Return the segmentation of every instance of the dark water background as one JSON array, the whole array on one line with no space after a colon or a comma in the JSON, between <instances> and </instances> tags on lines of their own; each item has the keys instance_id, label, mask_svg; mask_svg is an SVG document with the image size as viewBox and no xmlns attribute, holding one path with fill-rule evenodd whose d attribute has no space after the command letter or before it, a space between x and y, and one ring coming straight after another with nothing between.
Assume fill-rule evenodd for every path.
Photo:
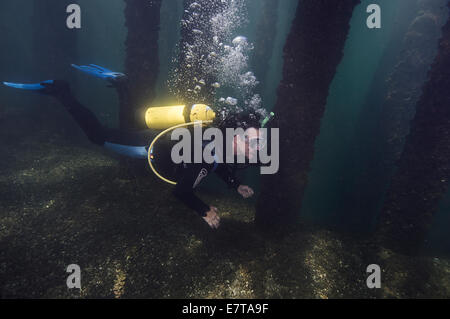
<instances>
[{"instance_id":1,"label":"dark water background","mask_svg":"<svg viewBox=\"0 0 450 319\"><path fill-rule=\"evenodd\" d=\"M357 233L364 233L372 231L387 185L371 190L371 180L374 176L370 164L376 153L375 119L380 117L380 105L386 93L384 83L392 71L401 47L401 41L392 41L408 10L411 0L384 0L372 1L364 0L354 13L343 59L331 87L320 135L316 142L316 151L309 175L310 179L300 215L304 220ZM123 12L125 5L122 0L79 0L82 10L82 29L77 31L77 64L95 63L119 71L124 70L124 62L126 31ZM15 0L0 2L0 80L18 82L47 80L52 76L52 69L46 74L38 73L36 67L40 62L33 55L33 35L40 29L39 20L32 16L34 0ZM159 47L160 71L157 88L157 98L151 103L157 105L171 102L166 83L179 37L179 23L183 10L181 0L163 1L161 12L161 26ZM76 94L84 104L94 111L104 124L111 126L117 125L118 102L115 93L100 83L70 70L67 64L67 78L74 86ZM276 90L282 75L282 51L296 8L297 0L280 0L278 12L277 35L273 45L273 52L266 79L258 79L264 83L263 102L268 110L272 109L276 100ZM16 114L25 114L36 117L35 130L41 126L50 127L59 120L70 122L62 110L53 111L56 107L43 98L15 92L1 88L0 93L0 106ZM442 202L429 237L429 248L444 253L450 253L450 192ZM248 0L248 26L239 31L252 42L256 41L256 25L259 18L263 1ZM381 30L369 30L365 26L367 4L378 2L383 10L383 24ZM55 124L56 133L67 135L69 144L72 135L81 136L76 126L69 124L64 130ZM9 151L0 145L1 153Z\"/></svg>"}]
</instances>

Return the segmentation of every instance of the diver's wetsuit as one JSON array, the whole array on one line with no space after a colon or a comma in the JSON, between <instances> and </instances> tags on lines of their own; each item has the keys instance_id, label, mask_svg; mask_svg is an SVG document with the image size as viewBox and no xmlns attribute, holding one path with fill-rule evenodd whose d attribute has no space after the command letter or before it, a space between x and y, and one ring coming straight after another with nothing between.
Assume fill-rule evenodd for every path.
<instances>
[{"instance_id":1,"label":"diver's wetsuit","mask_svg":"<svg viewBox=\"0 0 450 319\"><path fill-rule=\"evenodd\" d=\"M140 159L148 159L148 143L156 136L154 131L150 130L136 131L127 131L116 129L110 129L103 126L92 112L78 102L71 92L70 88L67 82L63 81L54 81L54 84L48 84L44 93L51 95L58 99L65 107L85 133L90 141L98 145L103 146L119 154L130 157ZM210 164L205 163L199 164L183 164L177 166L177 184L173 192L175 196L189 207L197 212L200 216L204 217L211 208L194 194L194 190L207 175L214 172L232 188L237 189L240 184L236 178L233 169L226 164L220 164L216 163Z\"/></svg>"}]
</instances>

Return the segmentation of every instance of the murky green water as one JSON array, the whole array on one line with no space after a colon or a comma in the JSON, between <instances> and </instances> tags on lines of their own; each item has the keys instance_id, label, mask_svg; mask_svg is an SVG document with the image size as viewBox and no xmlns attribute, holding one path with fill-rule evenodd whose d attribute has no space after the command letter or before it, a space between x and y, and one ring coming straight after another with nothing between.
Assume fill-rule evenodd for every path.
<instances>
[{"instance_id":1,"label":"murky green water","mask_svg":"<svg viewBox=\"0 0 450 319\"><path fill-rule=\"evenodd\" d=\"M253 228L254 201L242 204L213 178L200 190L224 211L224 231L215 237L173 200L168 189L161 186L146 199L145 192L153 187L141 175L134 179L122 175L120 160L90 145L67 114L47 98L0 88L0 151L4 156L1 169L0 244L4 249L0 259L0 277L6 282L0 289L0 297L69 297L54 270L36 281L45 288L42 294L35 286L30 294L25 287L32 279L26 264L36 258L41 269L63 266L72 258L78 258L95 271L88 276L90 282L82 297L240 297L250 298L281 297L417 297L406 290L402 274L418 270L409 266L417 261L382 249L377 254L396 269L390 289L378 294L371 294L355 286L349 276L367 261L363 252L371 244L363 241L353 244L351 235L359 238L374 231L391 175L395 172L395 163L386 166L380 183L373 185L380 172L373 164L385 160L380 144L379 124L384 115L382 107L389 88L387 81L396 69L404 46L403 39L418 12L409 5L413 0L375 0L382 7L383 27L376 31L365 27L368 5L374 1L364 0L354 11L342 61L331 85L310 171L308 184L299 216L303 228L287 239L268 241ZM119 124L119 103L116 93L99 81L94 81L53 59L52 50L61 49L51 40L36 43L36 35L48 16L36 16L38 1L22 0L4 1L0 5L0 81L27 82L46 80L56 74L69 81L80 102L90 108L104 125L113 127ZM74 30L76 42L73 63L82 64L94 63L122 72L125 67L127 33L124 0L78 0L82 13L82 29ZM159 69L154 99L148 104L157 106L175 102L171 81L180 53L180 24L185 9L182 0L162 0L158 47ZM249 86L252 92L261 96L260 108L271 112L277 102L277 89L283 74L283 50L298 4L297 0L279 0L276 22L265 26L276 31L266 50L271 50L263 78L255 75L261 86ZM437 259L450 254L450 191L437 212L425 247ZM258 27L264 24L262 13L267 0L244 0L246 11L238 12L247 20L232 31L227 41L243 35L253 45L265 42ZM417 268L429 269L432 284L422 296L437 288L439 297L448 297L448 278L440 287L437 278L448 273L448 262L425 259ZM145 281L144 268L133 268L133 262L141 262L155 272L161 271L161 282L152 284ZM215 101L232 96L239 98L239 88L223 85L215 96ZM214 275L217 289L212 289L194 266L206 267L208 275ZM95 260L95 243L107 240L111 235L113 240ZM248 51L245 72L255 70L254 52ZM284 270L306 285L304 290L283 277ZM350 288L346 292L321 277L331 273L334 282ZM253 172L246 175L257 191L259 178ZM178 263L188 268L193 277L181 275ZM49 48L49 54L36 56L37 46ZM247 236L233 247L233 242L243 231ZM174 210L186 215L180 225ZM205 264L211 259L223 268L219 269ZM283 264L279 258L291 258L292 265ZM163 244L170 252L154 252ZM147 215L146 206L152 211L158 211L154 217ZM333 272L334 266L346 273L342 276ZM442 16L447 16L444 0L442 4ZM95 267L106 267L105 276ZM72 244L82 250L69 252ZM21 241L22 228L28 232ZM71 242L72 235L82 244ZM39 257L37 251L49 249ZM164 222L172 225L165 230ZM57 214L64 210L63 218Z\"/></svg>"}]
</instances>

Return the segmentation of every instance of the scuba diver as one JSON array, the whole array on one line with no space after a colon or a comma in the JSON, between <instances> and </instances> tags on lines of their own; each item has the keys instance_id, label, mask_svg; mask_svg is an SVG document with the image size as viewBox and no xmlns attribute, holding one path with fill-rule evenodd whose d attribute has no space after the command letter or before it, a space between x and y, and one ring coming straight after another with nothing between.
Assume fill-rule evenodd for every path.
<instances>
[{"instance_id":1,"label":"scuba diver","mask_svg":"<svg viewBox=\"0 0 450 319\"><path fill-rule=\"evenodd\" d=\"M220 224L218 209L205 203L193 193L195 189L205 177L214 172L231 188L235 189L243 198L248 198L254 195L254 191L248 186L242 185L236 177L237 164L231 165L216 162L209 164L204 162L200 163L182 163L176 165L175 182L161 176L154 168L152 163L155 157L153 145L159 137L155 138L155 130L160 130L166 128L184 126L201 121L212 122L217 117L210 107L200 104L193 105L186 113L186 106L160 107L152 107L147 109L144 117L148 130L123 130L104 127L92 112L78 102L72 93L68 82L61 80L49 80L40 83L32 84L26 84L3 82L5 86L34 92L54 97L62 104L86 135L91 142L108 149L123 156L139 159L147 159L154 173L167 182L176 185L172 193L188 207L197 212L211 228L217 229ZM232 148L234 157L239 152L244 153L247 159L255 155L262 145L262 139L259 134L259 129L271 119L261 119L261 115L243 112L229 116L221 121L219 128L241 128L248 131L244 138L238 135L234 136ZM126 74L112 71L96 65L91 64L86 66L71 65L75 68L88 74L108 81L111 87L116 89L120 98L126 99L128 95ZM153 139L153 143L149 144Z\"/></svg>"}]
</instances>

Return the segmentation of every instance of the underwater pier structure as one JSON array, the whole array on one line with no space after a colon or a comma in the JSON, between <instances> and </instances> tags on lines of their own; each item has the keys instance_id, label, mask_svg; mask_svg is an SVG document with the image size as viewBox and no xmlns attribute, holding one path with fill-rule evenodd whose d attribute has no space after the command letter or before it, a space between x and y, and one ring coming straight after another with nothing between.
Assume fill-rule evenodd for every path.
<instances>
[{"instance_id":1,"label":"underwater pier structure","mask_svg":"<svg viewBox=\"0 0 450 319\"><path fill-rule=\"evenodd\" d=\"M402 152L405 140L410 128L410 122L414 117L416 105L420 97L423 85L427 79L428 70L437 53L441 30L446 21L446 15L445 0L438 0L426 1L417 0L408 2L400 1L396 10L398 17L395 23L395 28L390 28L388 45L383 51L383 55L379 63L358 118L356 140L352 147L353 152L347 156L348 161L353 163L355 170L349 183L352 183L351 190L344 193L340 209L345 212L345 218L363 232L373 231L376 224L376 219L382 207L383 201L397 162Z\"/></svg>"},{"instance_id":2,"label":"underwater pier structure","mask_svg":"<svg viewBox=\"0 0 450 319\"><path fill-rule=\"evenodd\" d=\"M392 180L379 221L378 232L378 238L385 245L405 253L414 254L418 252L422 246L430 228L433 216L438 210L439 203L444 196L449 186L450 174L450 95L448 94L450 85L450 18L444 27L438 53L429 72L429 78L423 88L423 93L416 107L416 113L399 162L397 171Z\"/></svg>"},{"instance_id":3,"label":"underwater pier structure","mask_svg":"<svg viewBox=\"0 0 450 319\"><path fill-rule=\"evenodd\" d=\"M320 130L320 125L324 112L330 85L336 73L337 68L343 56L344 47L350 27L350 22L354 9L360 2L359 0L339 1L313 0L299 0L296 15L284 49L284 56L283 79L278 89L278 98L274 110L278 118L270 126L280 128L280 169L277 175L262 176L261 193L257 203L256 222L259 226L271 225L278 223L288 224L296 220L300 212L303 195L307 184L307 176L314 153L314 144ZM272 191L275 184L277 188L277 192Z\"/></svg>"},{"instance_id":4,"label":"underwater pier structure","mask_svg":"<svg viewBox=\"0 0 450 319\"><path fill-rule=\"evenodd\" d=\"M405 141L410 129L410 122L414 117L416 105L420 97L423 85L427 79L429 68L433 61L436 55L442 27L445 23L444 11L439 7L445 5L445 0L437 0L433 2L429 2L418 1L418 11L416 16L411 23L407 31L403 40L402 51L399 55L398 61L393 71L388 79L388 90L386 98L382 107L382 112L381 127L383 136L382 140L385 144L383 148L383 153L387 152L388 162L391 164L400 158Z\"/></svg>"},{"instance_id":5,"label":"underwater pier structure","mask_svg":"<svg viewBox=\"0 0 450 319\"><path fill-rule=\"evenodd\" d=\"M128 32L126 44L125 72L128 77L129 92L130 97L124 96L123 92L119 91L120 107L120 126L123 128L143 128L141 123L136 120L135 113L139 109L149 105L155 97L156 93L156 86L159 70L158 44L160 25L160 12L162 0L143 1L125 0L126 5L125 10L126 25ZM131 101L129 105L124 101Z\"/></svg>"},{"instance_id":6,"label":"underwater pier structure","mask_svg":"<svg viewBox=\"0 0 450 319\"><path fill-rule=\"evenodd\" d=\"M445 4L446 0L436 1L417 1L415 15L410 19L408 28L403 36L401 50L398 55L393 70L388 76L383 100L379 111L378 130L374 135L378 144L378 155L373 158L372 166L376 168L370 179L372 186L367 190L373 195L377 196L376 200L381 201L386 191L404 147L406 138L409 134L411 121L414 117L417 103L422 93L422 88L428 77L428 71L437 53L439 40L441 36L441 30L446 21L445 11L439 7ZM377 207L379 212L380 206L373 203L372 207ZM373 185L377 185L378 189L374 191Z\"/></svg>"}]
</instances>

